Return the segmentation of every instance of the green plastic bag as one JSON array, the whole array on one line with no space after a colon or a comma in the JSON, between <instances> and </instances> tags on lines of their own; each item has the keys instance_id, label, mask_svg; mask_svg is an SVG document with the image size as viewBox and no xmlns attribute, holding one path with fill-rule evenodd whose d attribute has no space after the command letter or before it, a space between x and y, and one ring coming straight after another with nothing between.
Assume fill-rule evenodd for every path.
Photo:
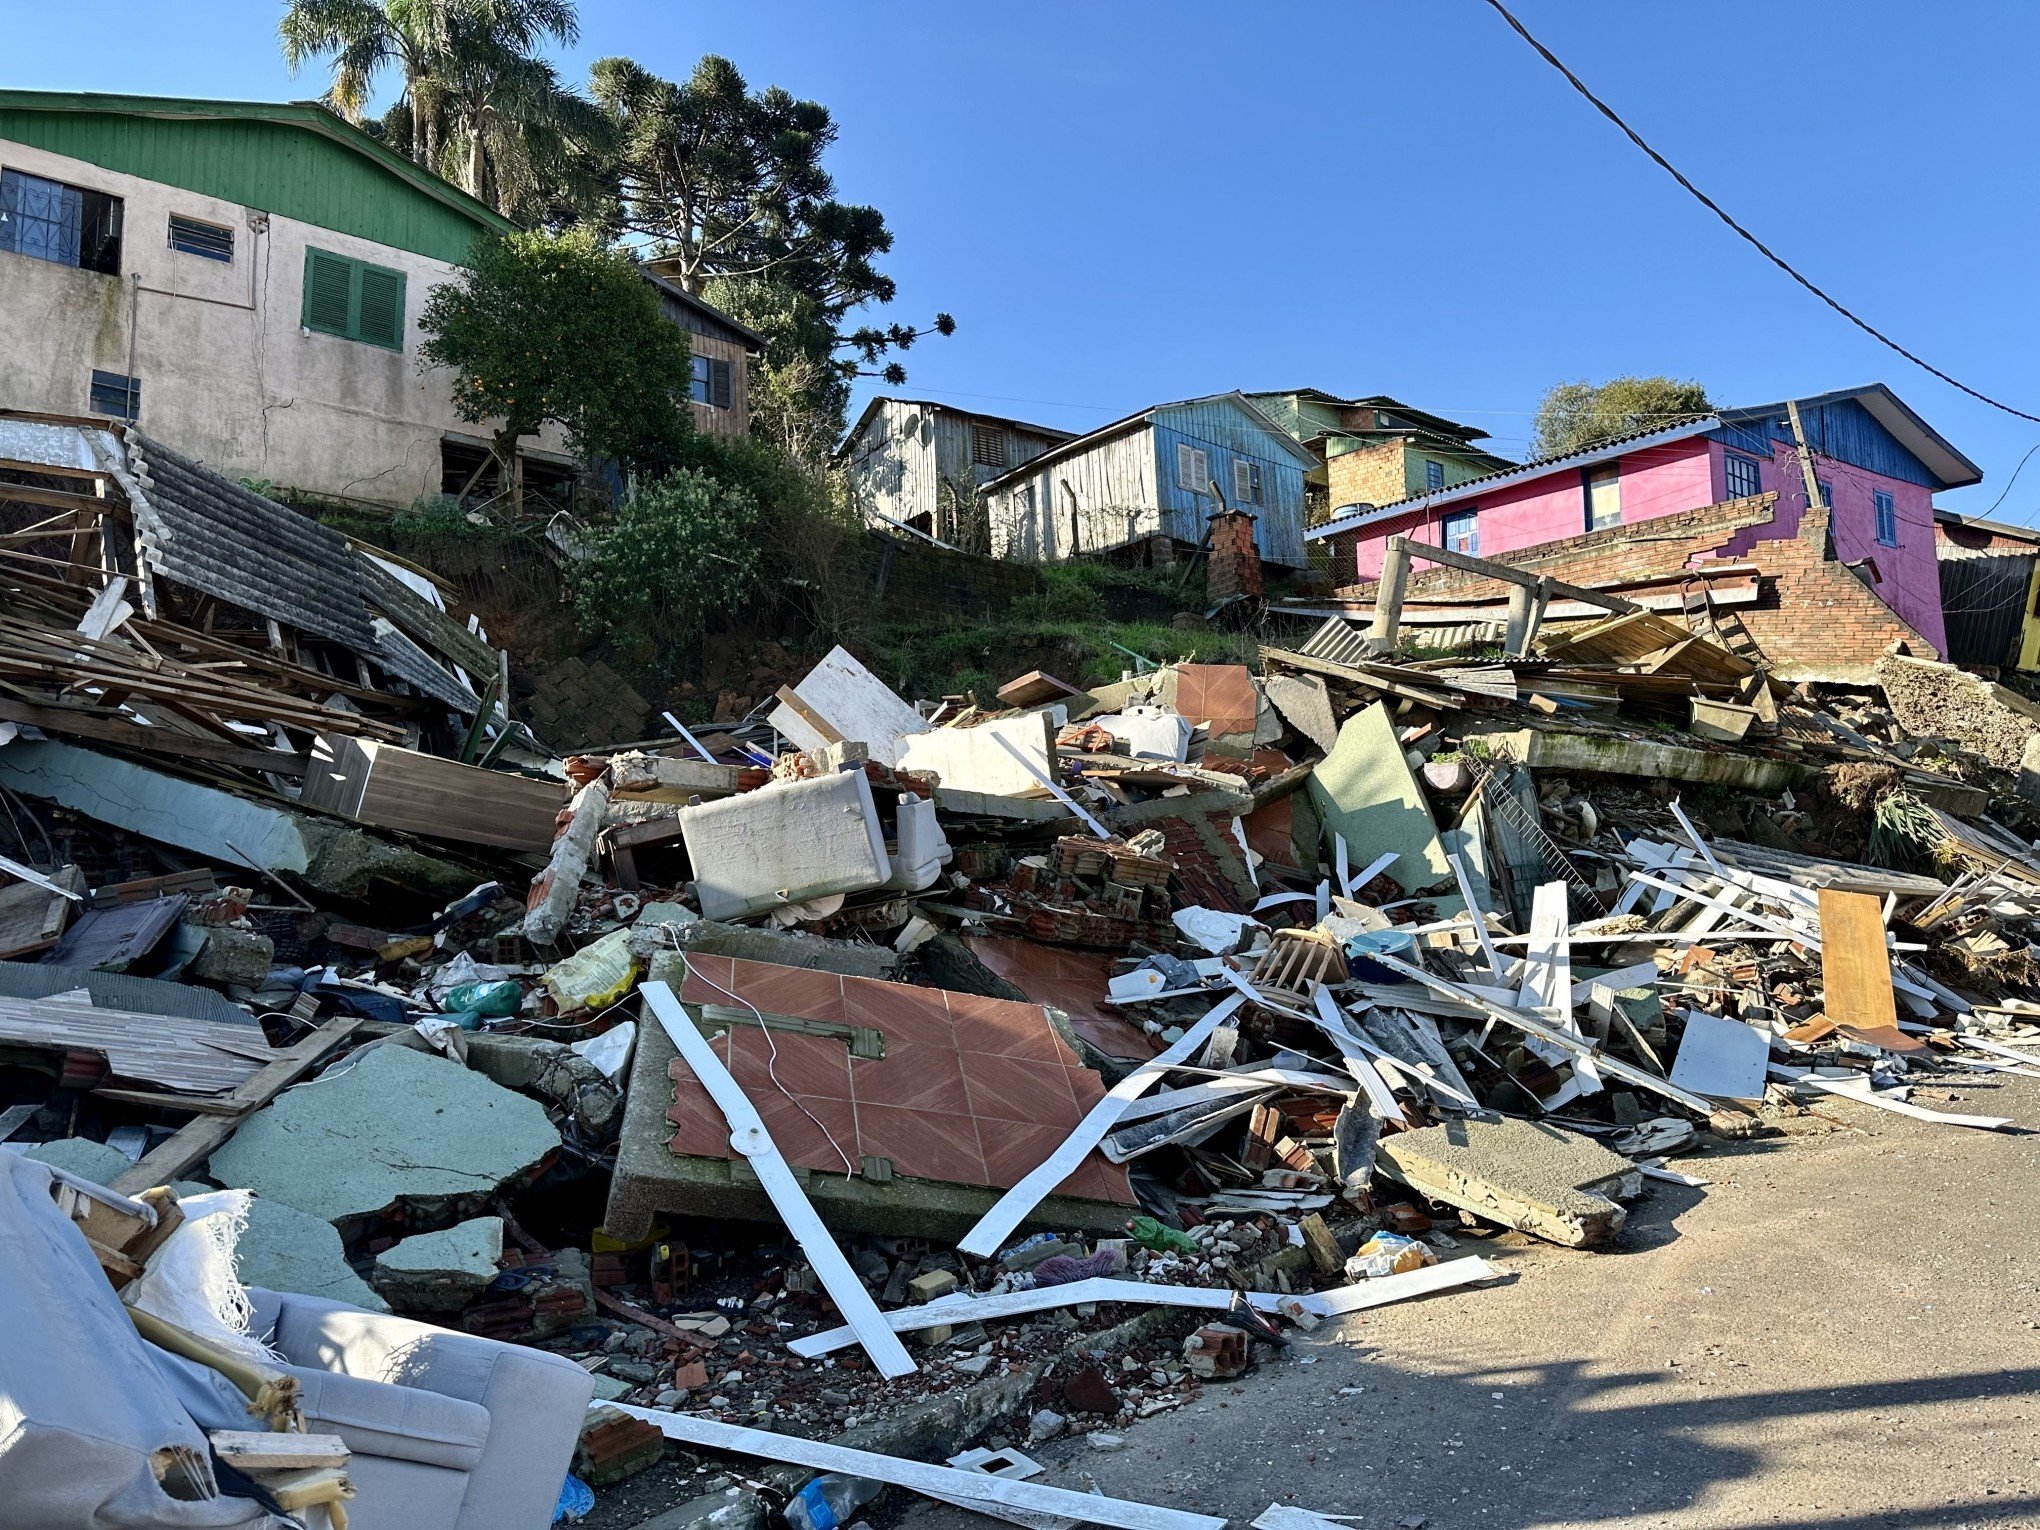
<instances>
[{"instance_id":1,"label":"green plastic bag","mask_svg":"<svg viewBox=\"0 0 2040 1530\"><path fill-rule=\"evenodd\" d=\"M521 1007L523 996L522 985L513 979L494 982L469 984L454 988L446 996L443 1007L448 1012L462 1012L497 1018L515 1015Z\"/></svg>"}]
</instances>

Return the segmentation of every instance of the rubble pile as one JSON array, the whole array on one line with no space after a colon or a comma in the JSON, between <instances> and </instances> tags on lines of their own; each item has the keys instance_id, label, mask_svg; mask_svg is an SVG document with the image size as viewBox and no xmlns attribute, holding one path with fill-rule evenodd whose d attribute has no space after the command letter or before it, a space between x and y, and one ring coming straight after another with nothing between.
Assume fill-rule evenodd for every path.
<instances>
[{"instance_id":1,"label":"rubble pile","mask_svg":"<svg viewBox=\"0 0 2040 1530\"><path fill-rule=\"evenodd\" d=\"M5 539L0 771L13 841L0 861L0 1139L36 1162L118 1286L145 1278L185 1205L235 1191L245 1286L426 1321L434 1333L549 1352L582 1477L603 1491L683 1448L758 1454L984 1505L983 1459L937 1468L858 1449L910 1404L1006 1387L974 1416L995 1451L1075 1431L1110 1449L1125 1426L1241 1376L1292 1335L1371 1306L1497 1281L1491 1254L1529 1240L1606 1248L1654 1183L1703 1188L1705 1155L1845 1103L1971 1129L2012 1124L1966 1105L1976 1084L2035 1071L2040 855L2023 835L2010 724L1932 730L1935 684L1978 704L1973 676L1894 656L1903 696L1783 688L1755 652L1640 611L1552 636L1524 658L1394 660L1340 618L1247 666L1148 666L1090 690L1033 672L986 696L908 700L841 648L740 722L560 757L509 716L507 659L444 609L433 583L129 432L9 420L1 456L20 488L96 484L90 523L64 510ZM266 1470L373 1476L357 1442L297 1467L256 1449ZM1057 1490L1034 1487L1006 1505L1053 1516Z\"/></svg>"}]
</instances>

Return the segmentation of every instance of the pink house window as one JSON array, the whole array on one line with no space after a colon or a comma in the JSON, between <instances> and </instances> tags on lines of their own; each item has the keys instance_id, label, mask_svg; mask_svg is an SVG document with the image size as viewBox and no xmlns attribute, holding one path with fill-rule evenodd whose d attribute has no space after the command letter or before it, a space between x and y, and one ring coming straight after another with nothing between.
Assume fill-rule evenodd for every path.
<instances>
[{"instance_id":1,"label":"pink house window","mask_svg":"<svg viewBox=\"0 0 2040 1530\"><path fill-rule=\"evenodd\" d=\"M1477 513L1473 508L1445 514L1442 524L1442 544L1447 550L1470 556L1478 556L1478 536Z\"/></svg>"},{"instance_id":2,"label":"pink house window","mask_svg":"<svg viewBox=\"0 0 2040 1530\"><path fill-rule=\"evenodd\" d=\"M1587 531L1596 531L1621 524L1622 518L1619 464L1611 463L1583 470Z\"/></svg>"}]
</instances>

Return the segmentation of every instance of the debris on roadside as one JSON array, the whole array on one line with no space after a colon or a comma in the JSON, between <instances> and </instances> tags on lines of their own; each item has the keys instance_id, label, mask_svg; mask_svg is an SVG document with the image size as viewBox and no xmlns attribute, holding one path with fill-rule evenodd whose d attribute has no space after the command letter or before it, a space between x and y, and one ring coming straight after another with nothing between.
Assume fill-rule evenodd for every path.
<instances>
[{"instance_id":1,"label":"debris on roadside","mask_svg":"<svg viewBox=\"0 0 2040 1530\"><path fill-rule=\"evenodd\" d=\"M242 1193L243 1280L560 1358L600 1402L560 1449L598 1491L657 1465L672 1441L870 1477L1037 1525L1074 1508L986 1462L938 1467L821 1445L904 1401L1032 1376L1014 1439L1081 1433L1097 1450L1203 1387L1242 1384L1290 1338L1367 1307L1492 1284L1523 1236L1572 1250L1613 1245L1640 1195L1705 1192L1689 1165L1831 1102L1986 1130L2010 1121L1945 1105L1998 1075L2040 1073L2040 867L2018 790L2038 724L1981 680L1893 654L1883 693L1782 687L1754 656L1651 612L1616 615L1504 658L1395 659L1338 616L1243 665L1175 664L1086 690L1034 670L983 696L909 701L843 647L718 732L556 754L510 714L507 657L394 574L388 562L130 431L10 421L13 464L72 465L103 483L111 564L70 580L70 525L5 543L0 772L16 840L0 848L0 1044L27 1059L0 1094L0 1142L101 1185L125 1236L92 1241L108 1272L143 1275L151 1220L218 1187ZM233 578L198 553L252 523L274 547ZM1093 1500L1092 1522L1204 1523ZM1964 698L1959 727L1933 738L1933 688ZM92 1194L60 1177L57 1197L90 1234Z\"/></svg>"}]
</instances>

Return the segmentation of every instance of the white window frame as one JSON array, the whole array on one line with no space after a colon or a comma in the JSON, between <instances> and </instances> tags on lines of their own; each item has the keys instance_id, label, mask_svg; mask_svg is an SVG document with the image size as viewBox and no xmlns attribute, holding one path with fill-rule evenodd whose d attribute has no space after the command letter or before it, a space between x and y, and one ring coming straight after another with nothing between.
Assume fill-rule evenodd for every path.
<instances>
[{"instance_id":1,"label":"white window frame","mask_svg":"<svg viewBox=\"0 0 2040 1530\"><path fill-rule=\"evenodd\" d=\"M1479 556L1478 510L1472 506L1446 512L1440 523L1440 541L1446 550L1463 553L1468 556ZM1464 546L1454 545L1454 523L1463 523L1468 533Z\"/></svg>"},{"instance_id":2,"label":"white window frame","mask_svg":"<svg viewBox=\"0 0 2040 1530\"><path fill-rule=\"evenodd\" d=\"M1591 532L1615 527L1623 524L1620 462L1609 462L1584 469L1582 479L1586 531ZM1606 484L1613 492L1613 516L1604 522L1597 520L1595 503L1597 482Z\"/></svg>"}]
</instances>

